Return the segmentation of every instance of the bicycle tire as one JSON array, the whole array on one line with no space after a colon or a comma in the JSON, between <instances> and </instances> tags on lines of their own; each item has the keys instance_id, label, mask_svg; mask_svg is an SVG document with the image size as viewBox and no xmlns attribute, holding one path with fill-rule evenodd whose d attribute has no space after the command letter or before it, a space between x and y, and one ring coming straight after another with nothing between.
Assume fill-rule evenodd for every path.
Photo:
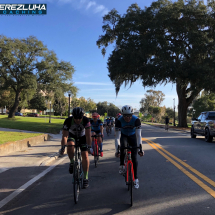
<instances>
[{"instance_id":1,"label":"bicycle tire","mask_svg":"<svg viewBox=\"0 0 215 215\"><path fill-rule=\"evenodd\" d=\"M132 167L130 163L129 166L129 183L130 189L129 187L130 191L130 203L132 207L133 205L133 182L132 169L131 170Z\"/></svg>"},{"instance_id":2,"label":"bicycle tire","mask_svg":"<svg viewBox=\"0 0 215 215\"><path fill-rule=\"evenodd\" d=\"M79 189L83 189L83 171L81 159L79 158L80 163L79 176Z\"/></svg>"},{"instance_id":3,"label":"bicycle tire","mask_svg":"<svg viewBox=\"0 0 215 215\"><path fill-rule=\"evenodd\" d=\"M79 195L80 188L79 181L79 172L78 163L76 162L74 163L73 178L73 186L74 200L75 204L77 204Z\"/></svg>"},{"instance_id":4,"label":"bicycle tire","mask_svg":"<svg viewBox=\"0 0 215 215\"><path fill-rule=\"evenodd\" d=\"M95 169L97 166L97 147L95 143L94 148L94 157Z\"/></svg>"}]
</instances>

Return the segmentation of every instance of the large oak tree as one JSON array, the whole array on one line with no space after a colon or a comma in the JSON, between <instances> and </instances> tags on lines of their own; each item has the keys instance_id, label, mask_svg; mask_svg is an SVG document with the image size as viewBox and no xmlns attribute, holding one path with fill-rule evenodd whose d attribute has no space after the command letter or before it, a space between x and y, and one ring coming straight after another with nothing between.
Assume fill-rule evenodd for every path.
<instances>
[{"instance_id":1,"label":"large oak tree","mask_svg":"<svg viewBox=\"0 0 215 215\"><path fill-rule=\"evenodd\" d=\"M210 2L207 6L201 1L186 1L180 0L173 2L166 0L159 0L151 4L151 6L141 10L136 3L129 7L126 14L121 15L114 9L103 17L103 27L104 35L100 36L97 42L97 46L102 49L102 54L104 55L108 46L113 43L115 44L114 49L108 59L108 63L109 76L111 80L115 85L117 94L123 84L131 84L141 78L143 86L155 86L159 84L173 83L176 84L176 89L178 96L178 104L179 126L183 127L187 127L187 108L202 89L210 90L214 90L215 63L214 59L215 47L214 39L215 35L215 2Z\"/></svg>"},{"instance_id":2,"label":"large oak tree","mask_svg":"<svg viewBox=\"0 0 215 215\"><path fill-rule=\"evenodd\" d=\"M53 51L49 51L43 43L32 36L25 39L12 39L4 36L0 36L0 76L3 80L3 85L0 86L0 88L13 90L15 93L15 98L14 103L9 113L9 118L14 117L16 111L19 105L21 97L21 93L31 91L33 90L38 91L43 90L43 92L47 93L47 99L51 92L56 92L59 88L64 89L64 92L73 88L72 81L72 75L74 72L74 68L69 62L61 61L59 63L57 56Z\"/></svg>"}]
</instances>

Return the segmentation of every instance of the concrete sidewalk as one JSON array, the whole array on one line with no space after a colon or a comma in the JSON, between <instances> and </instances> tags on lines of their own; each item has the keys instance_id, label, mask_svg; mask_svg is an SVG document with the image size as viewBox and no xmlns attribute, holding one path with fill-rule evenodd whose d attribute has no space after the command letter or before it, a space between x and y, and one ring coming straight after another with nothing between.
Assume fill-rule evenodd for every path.
<instances>
[{"instance_id":1,"label":"concrete sidewalk","mask_svg":"<svg viewBox=\"0 0 215 215\"><path fill-rule=\"evenodd\" d=\"M10 154L0 156L0 173L6 169L8 169L23 166L21 167L39 166L43 166L47 165L54 160L58 158L58 152L61 146L61 134L48 134L52 137L50 141L45 141L41 143L34 146L32 146L20 151L14 152L8 153ZM5 129L6 132L7 131L20 132L20 130L10 129ZM21 132L29 132L31 131L24 131L22 130ZM0 128L0 130L4 130L4 129Z\"/></svg>"}]
</instances>

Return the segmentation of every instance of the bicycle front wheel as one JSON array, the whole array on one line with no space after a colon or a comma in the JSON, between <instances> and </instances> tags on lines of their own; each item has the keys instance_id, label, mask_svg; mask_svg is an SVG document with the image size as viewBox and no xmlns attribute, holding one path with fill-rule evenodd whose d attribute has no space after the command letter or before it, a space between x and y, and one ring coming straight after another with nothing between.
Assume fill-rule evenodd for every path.
<instances>
[{"instance_id":1,"label":"bicycle front wheel","mask_svg":"<svg viewBox=\"0 0 215 215\"><path fill-rule=\"evenodd\" d=\"M78 163L76 162L74 163L73 178L73 186L74 200L75 204L77 204L79 195L80 188L79 175L79 170Z\"/></svg>"},{"instance_id":2,"label":"bicycle front wheel","mask_svg":"<svg viewBox=\"0 0 215 215\"><path fill-rule=\"evenodd\" d=\"M95 143L94 150L94 159L95 167L97 167L97 163L98 159L97 160L98 154L97 155L98 150L98 147Z\"/></svg>"}]
</instances>

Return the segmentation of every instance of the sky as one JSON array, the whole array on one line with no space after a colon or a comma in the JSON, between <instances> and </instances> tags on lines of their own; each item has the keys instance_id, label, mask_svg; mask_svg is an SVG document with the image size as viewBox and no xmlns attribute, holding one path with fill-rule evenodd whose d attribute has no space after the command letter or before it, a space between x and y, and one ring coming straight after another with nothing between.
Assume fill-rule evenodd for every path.
<instances>
[{"instance_id":1,"label":"sky","mask_svg":"<svg viewBox=\"0 0 215 215\"><path fill-rule=\"evenodd\" d=\"M136 82L130 87L122 86L116 98L115 88L108 76L107 61L109 56L113 50L113 46L108 47L105 57L102 56L101 51L96 45L99 36L103 34L102 29L103 21L102 17L114 8L122 15L126 13L126 11L131 4L136 3L142 8L150 6L152 2L151 0L89 0L10 0L0 0L0 3L30 4L41 3L47 4L47 15L21 16L0 15L0 34L12 38L26 38L30 36L34 36L45 44L49 50L53 50L56 54L59 60L68 61L74 66L75 70L73 77L73 84L79 89L76 97L92 98L96 103L106 101L120 107L124 105L130 105L137 109L140 108L140 101L148 89L161 90L166 95L162 105L173 108L174 100L177 109L178 101L175 84L159 85L155 88L144 88L140 80Z\"/></svg>"}]
</instances>

